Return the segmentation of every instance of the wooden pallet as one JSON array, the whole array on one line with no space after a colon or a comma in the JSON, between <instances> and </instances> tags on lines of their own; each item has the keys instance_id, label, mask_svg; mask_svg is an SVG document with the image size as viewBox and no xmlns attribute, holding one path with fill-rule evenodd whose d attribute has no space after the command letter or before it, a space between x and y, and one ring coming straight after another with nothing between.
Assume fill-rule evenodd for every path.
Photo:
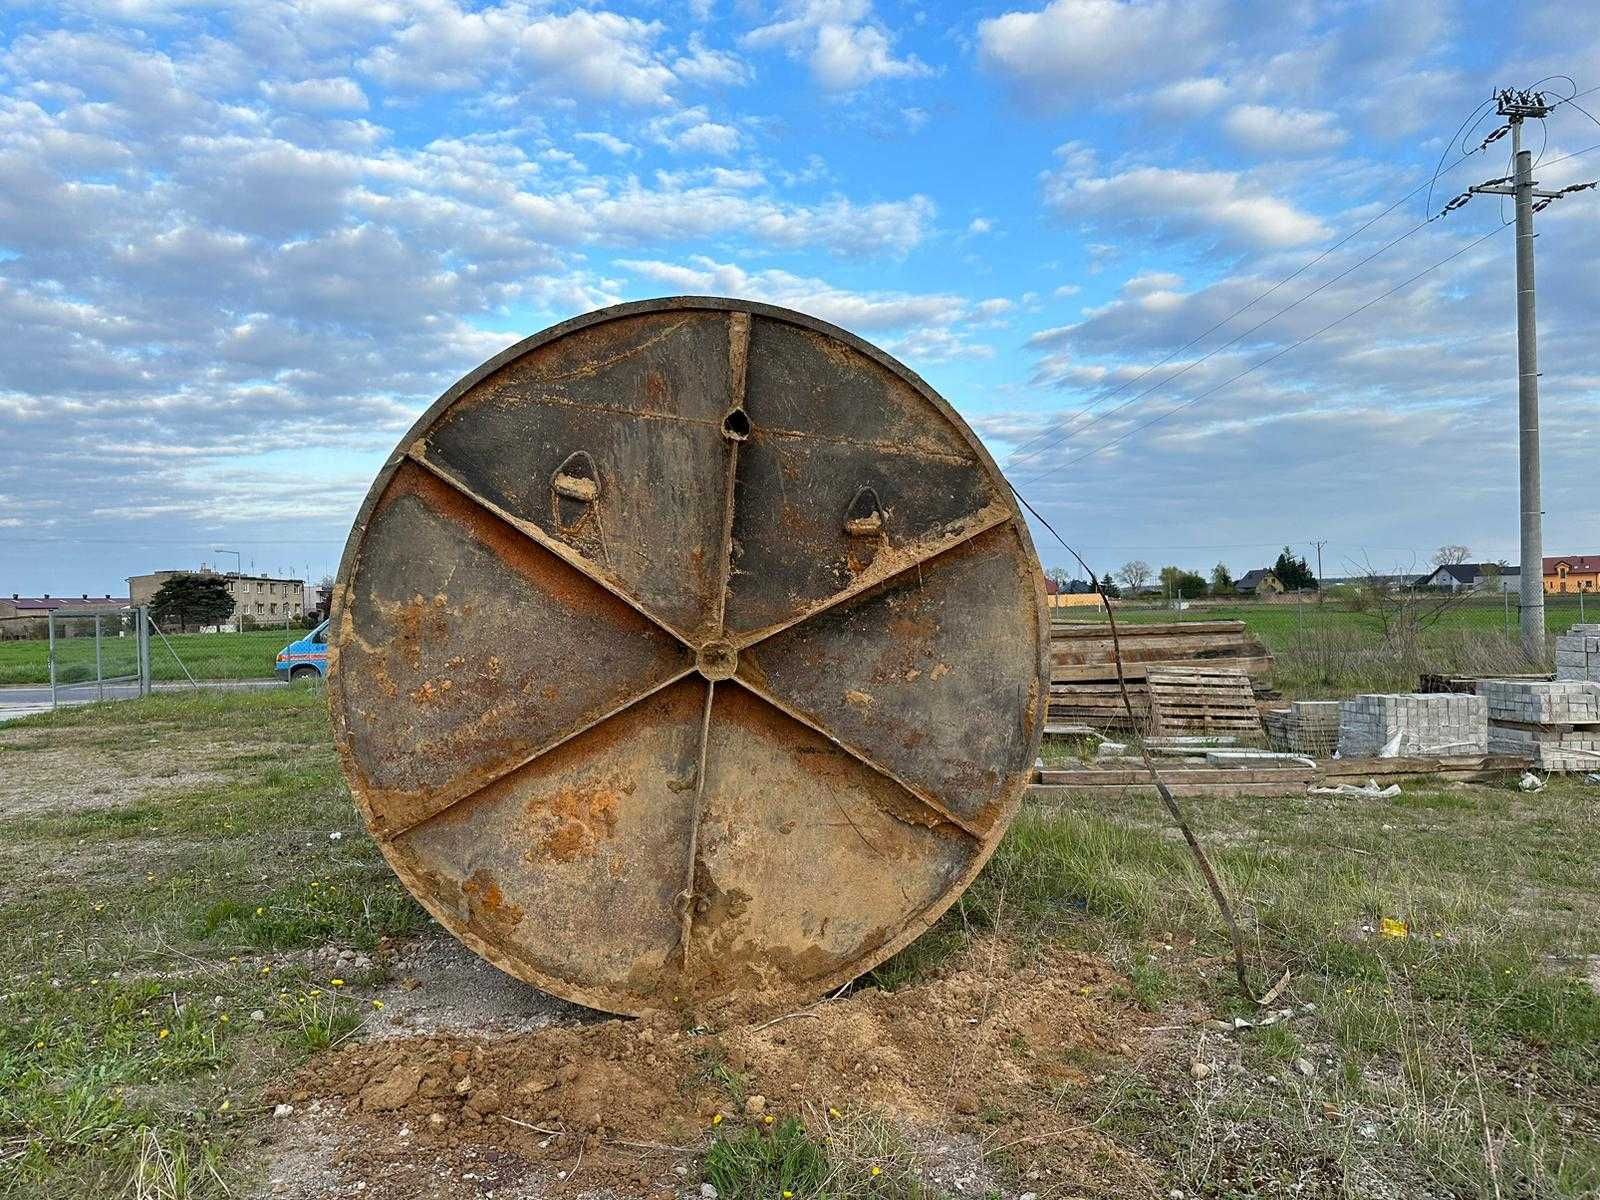
<instances>
[{"instance_id":1,"label":"wooden pallet","mask_svg":"<svg viewBox=\"0 0 1600 1200\"><path fill-rule=\"evenodd\" d=\"M1150 695L1151 733L1157 735L1216 732L1261 735L1263 731L1260 713L1249 676L1239 671L1196 667L1158 667L1150 670L1146 680Z\"/></svg>"}]
</instances>

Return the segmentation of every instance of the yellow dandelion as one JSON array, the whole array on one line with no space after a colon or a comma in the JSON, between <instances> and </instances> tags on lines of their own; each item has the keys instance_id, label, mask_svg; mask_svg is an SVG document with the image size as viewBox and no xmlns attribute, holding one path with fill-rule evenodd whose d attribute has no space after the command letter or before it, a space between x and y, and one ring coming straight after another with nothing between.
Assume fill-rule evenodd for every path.
<instances>
[{"instance_id":1,"label":"yellow dandelion","mask_svg":"<svg viewBox=\"0 0 1600 1200\"><path fill-rule=\"evenodd\" d=\"M103 912L105 907L104 903L96 903L94 906L94 912Z\"/></svg>"},{"instance_id":2,"label":"yellow dandelion","mask_svg":"<svg viewBox=\"0 0 1600 1200\"><path fill-rule=\"evenodd\" d=\"M711 1122L712 1126L716 1126L721 1124L724 1118L722 1113L718 1112L712 1117Z\"/></svg>"},{"instance_id":3,"label":"yellow dandelion","mask_svg":"<svg viewBox=\"0 0 1600 1200\"><path fill-rule=\"evenodd\" d=\"M771 1126L774 1122L774 1118L771 1114L763 1116L763 1124Z\"/></svg>"},{"instance_id":4,"label":"yellow dandelion","mask_svg":"<svg viewBox=\"0 0 1600 1200\"><path fill-rule=\"evenodd\" d=\"M835 1107L830 1106L828 1110L830 1117L837 1119L842 1118L842 1113Z\"/></svg>"},{"instance_id":5,"label":"yellow dandelion","mask_svg":"<svg viewBox=\"0 0 1600 1200\"><path fill-rule=\"evenodd\" d=\"M258 906L255 911L255 915L259 917L260 916L264 915L265 910L263 906Z\"/></svg>"},{"instance_id":6,"label":"yellow dandelion","mask_svg":"<svg viewBox=\"0 0 1600 1200\"><path fill-rule=\"evenodd\" d=\"M341 978L334 978L329 981L330 985L336 988L344 986L344 980Z\"/></svg>"},{"instance_id":7,"label":"yellow dandelion","mask_svg":"<svg viewBox=\"0 0 1600 1200\"><path fill-rule=\"evenodd\" d=\"M869 1174L871 1177L876 1178L881 1175L881 1168L875 1165L871 1167Z\"/></svg>"},{"instance_id":8,"label":"yellow dandelion","mask_svg":"<svg viewBox=\"0 0 1600 1200\"><path fill-rule=\"evenodd\" d=\"M260 974L264 976L270 974L271 969L269 965L265 965L260 968Z\"/></svg>"},{"instance_id":9,"label":"yellow dandelion","mask_svg":"<svg viewBox=\"0 0 1600 1200\"><path fill-rule=\"evenodd\" d=\"M1395 918L1385 917L1380 920L1380 933L1385 937L1401 939L1408 937L1408 928L1405 922Z\"/></svg>"},{"instance_id":10,"label":"yellow dandelion","mask_svg":"<svg viewBox=\"0 0 1600 1200\"><path fill-rule=\"evenodd\" d=\"M782 1193L783 1200L792 1200L794 1193L790 1190L784 1190Z\"/></svg>"},{"instance_id":11,"label":"yellow dandelion","mask_svg":"<svg viewBox=\"0 0 1600 1200\"><path fill-rule=\"evenodd\" d=\"M385 1003L380 999L373 999L371 1002L373 1008L377 1010L383 1009Z\"/></svg>"},{"instance_id":12,"label":"yellow dandelion","mask_svg":"<svg viewBox=\"0 0 1600 1200\"><path fill-rule=\"evenodd\" d=\"M218 1112L223 1113L227 1112L231 1107L231 1101L227 1100L224 1100L219 1107Z\"/></svg>"},{"instance_id":13,"label":"yellow dandelion","mask_svg":"<svg viewBox=\"0 0 1600 1200\"><path fill-rule=\"evenodd\" d=\"M170 1036L170 1030L166 1028L161 1028L158 1032L158 1040L164 1040Z\"/></svg>"}]
</instances>

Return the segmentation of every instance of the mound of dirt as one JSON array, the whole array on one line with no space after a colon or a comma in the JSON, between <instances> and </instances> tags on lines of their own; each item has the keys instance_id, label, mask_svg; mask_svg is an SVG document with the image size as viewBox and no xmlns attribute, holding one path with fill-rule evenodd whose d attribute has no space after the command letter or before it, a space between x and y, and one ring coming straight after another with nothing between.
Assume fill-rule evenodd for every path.
<instances>
[{"instance_id":1,"label":"mound of dirt","mask_svg":"<svg viewBox=\"0 0 1600 1200\"><path fill-rule=\"evenodd\" d=\"M350 1046L319 1057L278 1099L338 1098L349 1118L382 1141L407 1136L417 1152L491 1147L516 1154L553 1175L582 1170L581 1190L603 1187L628 1196L679 1191L686 1180L672 1168L704 1141L713 1123L767 1125L792 1115L813 1128L866 1112L882 1114L909 1132L962 1135L1023 1176L1068 1186L1068 1195L1154 1195L1154 1177L1142 1162L1102 1135L1058 1115L1065 1097L1088 1081L1085 1072L1134 1052L1146 1019L1126 1000L1120 977L1093 957L1057 951L1019 965L1013 948L994 940L974 944L943 977L890 994L871 988L782 1017L746 1024L725 1019L689 1029L679 1014L563 1026L486 1040L439 1035Z\"/></svg>"}]
</instances>

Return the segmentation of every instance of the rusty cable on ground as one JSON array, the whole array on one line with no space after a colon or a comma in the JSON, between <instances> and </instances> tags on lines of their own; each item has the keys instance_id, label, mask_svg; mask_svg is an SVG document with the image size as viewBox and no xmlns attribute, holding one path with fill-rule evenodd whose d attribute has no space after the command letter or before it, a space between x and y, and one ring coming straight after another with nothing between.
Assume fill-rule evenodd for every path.
<instances>
[{"instance_id":1,"label":"rusty cable on ground","mask_svg":"<svg viewBox=\"0 0 1600 1200\"><path fill-rule=\"evenodd\" d=\"M1242 936L1232 906L1206 853L1190 826L1170 789L1160 775L1141 737L1140 752L1143 763L1169 814L1181 832L1227 926L1232 947L1235 972L1242 992L1252 1004L1257 998L1247 977ZM1138 727L1124 673L1119 634L1112 607L1095 572L1009 480L1008 485L1017 499L1074 559L1087 574L1106 611L1120 695L1131 728L1137 731Z\"/></svg>"}]
</instances>

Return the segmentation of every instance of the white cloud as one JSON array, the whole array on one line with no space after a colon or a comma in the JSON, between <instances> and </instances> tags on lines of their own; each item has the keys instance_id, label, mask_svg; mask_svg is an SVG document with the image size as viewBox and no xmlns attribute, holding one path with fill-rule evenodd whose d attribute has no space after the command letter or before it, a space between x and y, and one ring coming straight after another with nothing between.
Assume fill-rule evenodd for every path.
<instances>
[{"instance_id":1,"label":"white cloud","mask_svg":"<svg viewBox=\"0 0 1600 1200\"><path fill-rule=\"evenodd\" d=\"M752 271L703 256L694 256L682 263L657 260L622 260L617 264L638 276L682 291L736 296L776 304L817 316L856 332L873 335L898 334L890 346L907 357L933 362L963 357L989 357L993 349L970 342L965 329L994 322L1014 307L1010 301L998 298L974 303L951 293L911 293L892 291L858 291L836 287L816 278L799 276L779 269Z\"/></svg>"},{"instance_id":2,"label":"white cloud","mask_svg":"<svg viewBox=\"0 0 1600 1200\"><path fill-rule=\"evenodd\" d=\"M436 0L361 63L364 69L394 89L451 90L476 86L503 72L508 86L518 89L524 98L536 101L568 97L646 106L666 106L676 76L654 49L662 28L660 24L605 11L579 9L562 15L534 15L523 3L509 3L474 11L458 7L452 0Z\"/></svg>"},{"instance_id":3,"label":"white cloud","mask_svg":"<svg viewBox=\"0 0 1600 1200\"><path fill-rule=\"evenodd\" d=\"M1222 128L1232 141L1245 149L1262 155L1312 156L1336 149L1348 140L1348 135L1337 124L1337 119L1332 112L1270 107L1266 105L1249 104L1236 106L1223 117Z\"/></svg>"},{"instance_id":4,"label":"white cloud","mask_svg":"<svg viewBox=\"0 0 1600 1200\"><path fill-rule=\"evenodd\" d=\"M1045 180L1045 204L1061 216L1092 221L1110 227L1131 228L1166 239L1191 238L1238 248L1278 248L1299 245L1325 237L1329 233L1321 221L1244 176L1231 172L1149 167L1136 167L1108 176L1079 175L1068 171L1053 172Z\"/></svg>"},{"instance_id":5,"label":"white cloud","mask_svg":"<svg viewBox=\"0 0 1600 1200\"><path fill-rule=\"evenodd\" d=\"M589 142L602 148L619 157L638 153L637 147L630 143L607 132L601 131L582 131L573 135L576 140Z\"/></svg>"},{"instance_id":6,"label":"white cloud","mask_svg":"<svg viewBox=\"0 0 1600 1200\"><path fill-rule=\"evenodd\" d=\"M1054 0L1038 11L1013 11L978 22L979 62L1006 80L1024 101L1045 106L1059 105L1108 89L1122 91L1136 83L1194 69L1212 55L1217 5L1211 0Z\"/></svg>"},{"instance_id":7,"label":"white cloud","mask_svg":"<svg viewBox=\"0 0 1600 1200\"><path fill-rule=\"evenodd\" d=\"M974 217L967 227L967 233L972 236L977 236L989 233L995 227L990 219L982 217Z\"/></svg>"},{"instance_id":8,"label":"white cloud","mask_svg":"<svg viewBox=\"0 0 1600 1200\"><path fill-rule=\"evenodd\" d=\"M672 70L677 77L691 83L707 86L736 86L748 83L754 75L748 64L732 53L707 47L697 33L691 35L686 51L672 61Z\"/></svg>"},{"instance_id":9,"label":"white cloud","mask_svg":"<svg viewBox=\"0 0 1600 1200\"><path fill-rule=\"evenodd\" d=\"M1220 106L1229 94L1229 87L1223 80L1212 77L1197 77L1177 81L1159 88L1149 97L1148 104L1153 111L1172 118L1187 118L1205 114Z\"/></svg>"},{"instance_id":10,"label":"white cloud","mask_svg":"<svg viewBox=\"0 0 1600 1200\"><path fill-rule=\"evenodd\" d=\"M368 100L358 83L346 76L289 82L268 81L262 84L262 92L273 102L312 112L365 111L368 107Z\"/></svg>"},{"instance_id":11,"label":"white cloud","mask_svg":"<svg viewBox=\"0 0 1600 1200\"><path fill-rule=\"evenodd\" d=\"M792 56L806 60L816 83L826 91L841 92L853 90L879 79L914 78L930 75L932 70L913 55L898 59L893 54L891 37L874 18L870 0L790 0L779 19L749 32L742 40L746 46L757 49L782 46Z\"/></svg>"}]
</instances>

